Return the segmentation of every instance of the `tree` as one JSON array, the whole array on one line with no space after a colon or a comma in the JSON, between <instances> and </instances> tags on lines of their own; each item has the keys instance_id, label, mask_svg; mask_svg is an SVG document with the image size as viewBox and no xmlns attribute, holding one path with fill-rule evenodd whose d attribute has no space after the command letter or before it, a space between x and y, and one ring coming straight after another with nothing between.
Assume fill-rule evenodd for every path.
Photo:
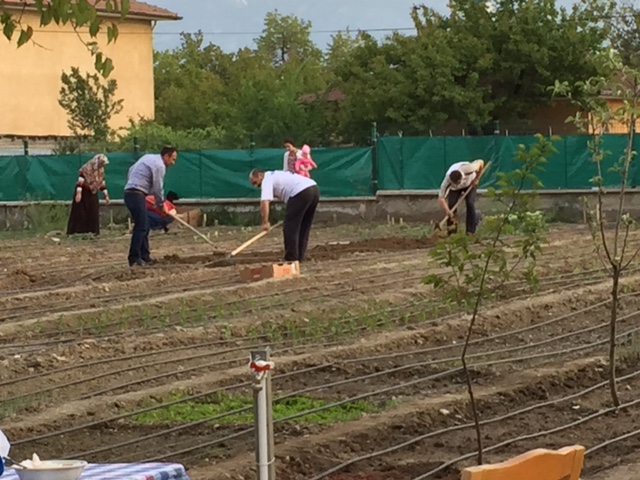
<instances>
[{"instance_id":1,"label":"tree","mask_svg":"<svg viewBox=\"0 0 640 480\"><path fill-rule=\"evenodd\" d=\"M86 73L83 77L78 67L72 67L70 73L63 72L61 77L62 85L60 92L59 104L68 113L68 127L76 137L89 137L96 142L107 142L113 135L113 130L109 124L110 119L122 111L123 99L115 99L118 82L114 79L107 80L105 84L98 75Z\"/></svg>"},{"instance_id":2,"label":"tree","mask_svg":"<svg viewBox=\"0 0 640 480\"><path fill-rule=\"evenodd\" d=\"M620 405L617 389L616 372L617 319L620 306L620 281L623 274L640 253L640 248L630 251L629 238L630 232L638 226L626 209L625 196L629 184L632 163L636 155L634 148L635 132L640 114L640 70L625 66L621 57L611 49L603 60L604 70L609 74L589 78L588 80L571 85L565 82L555 82L554 94L568 96L580 110L576 117L570 117L566 120L574 122L579 129L590 136L589 148L597 173L591 180L597 189L597 199L594 207L585 200L585 204L588 211L589 225L596 253L601 260L611 279L610 329L609 350L609 385L613 403L616 407ZM626 148L620 158L612 162L607 158L610 154L603 147L603 136L614 122L626 128L627 134ZM618 175L619 179L618 205L613 218L613 232L603 212L605 189L605 177L606 173ZM621 98L620 107L612 109L602 97L604 90L609 90L612 96ZM607 170L603 168L606 163L612 163Z\"/></svg>"},{"instance_id":3,"label":"tree","mask_svg":"<svg viewBox=\"0 0 640 480\"><path fill-rule=\"evenodd\" d=\"M613 3L608 0L586 0L574 6L570 12L556 6L555 0L501 0L496 2L495 9L488 10L484 4L475 0L451 0L450 5L451 14L444 18L425 6L416 9L413 15L419 37L432 37L438 29L446 39L445 44L451 49L455 59L454 82L455 86L482 92L481 98L467 104L463 103L453 119L478 127L487 120L483 111L489 111L488 119L509 121L525 118L534 109L552 101L546 89L558 78L573 82L598 73L594 54L601 50L608 34L608 27L599 20L611 13ZM482 108L472 108L479 103L483 104ZM468 109L472 115L464 115Z\"/></svg>"},{"instance_id":4,"label":"tree","mask_svg":"<svg viewBox=\"0 0 640 480\"><path fill-rule=\"evenodd\" d=\"M640 9L631 3L626 2L618 5L614 13L609 19L608 26L610 30L611 47L616 50L620 56L622 63L629 67L636 68L640 68Z\"/></svg>"},{"instance_id":5,"label":"tree","mask_svg":"<svg viewBox=\"0 0 640 480\"><path fill-rule=\"evenodd\" d=\"M312 26L311 22L301 20L293 15L282 16L277 10L266 14L262 35L256 39L257 52L268 57L274 66L281 67L291 60L296 59L300 61L312 61L319 62L322 57L322 53L310 38L310 34Z\"/></svg>"},{"instance_id":6,"label":"tree","mask_svg":"<svg viewBox=\"0 0 640 480\"><path fill-rule=\"evenodd\" d=\"M21 0L23 6L9 9L5 0L0 0L0 26L5 37L10 41L14 41L17 33L16 43L19 47L33 40L34 30L31 25L24 25L22 20L27 7L35 9L40 18L40 26L47 26L53 23L59 26L70 25L77 32L86 29L92 39L97 38L104 25L96 6L97 2L90 0L56 0L51 2L43 0L36 0L32 2ZM95 69L106 78L114 69L113 61L101 52L97 42L93 40L85 42L78 36L95 58ZM101 8L111 14L118 13L122 19L128 15L130 8L130 0L104 0ZM107 40L109 44L118 38L118 27L116 22L108 22L107 29ZM15 13L17 8L20 13Z\"/></svg>"},{"instance_id":7,"label":"tree","mask_svg":"<svg viewBox=\"0 0 640 480\"><path fill-rule=\"evenodd\" d=\"M217 46L210 44L204 46L204 36L200 31L195 34L182 34L181 45L175 49L163 52L154 52L154 74L156 110L156 119L159 123L177 130L186 129L203 129L213 126L218 127L229 121L231 106L226 92L230 74L229 71L233 62L233 56L225 53Z\"/></svg>"}]
</instances>

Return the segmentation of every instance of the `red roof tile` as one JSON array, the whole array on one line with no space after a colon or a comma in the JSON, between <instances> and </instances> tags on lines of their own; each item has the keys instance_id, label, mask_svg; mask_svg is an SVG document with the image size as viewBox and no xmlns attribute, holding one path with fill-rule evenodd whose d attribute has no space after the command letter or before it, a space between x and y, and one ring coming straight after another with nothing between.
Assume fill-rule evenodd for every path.
<instances>
[{"instance_id":1,"label":"red roof tile","mask_svg":"<svg viewBox=\"0 0 640 480\"><path fill-rule=\"evenodd\" d=\"M130 10L129 15L133 17L143 17L155 20L180 20L182 17L166 9L158 7L136 0L130 0ZM0 0L0 10L4 7L15 7L20 8L26 5L27 7L35 5L35 0ZM99 0L96 4L99 11L105 12L104 4L104 0Z\"/></svg>"}]
</instances>

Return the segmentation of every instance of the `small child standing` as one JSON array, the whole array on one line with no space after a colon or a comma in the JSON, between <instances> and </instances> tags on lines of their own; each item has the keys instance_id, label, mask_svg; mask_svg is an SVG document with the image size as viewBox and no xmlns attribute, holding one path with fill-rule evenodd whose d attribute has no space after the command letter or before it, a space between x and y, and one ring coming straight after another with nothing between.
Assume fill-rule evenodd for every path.
<instances>
[{"instance_id":1,"label":"small child standing","mask_svg":"<svg viewBox=\"0 0 640 480\"><path fill-rule=\"evenodd\" d=\"M304 145L301 150L301 156L296 160L295 167L295 172L310 179L309 171L312 169L317 168L317 166L310 156L311 149L308 145Z\"/></svg>"}]
</instances>

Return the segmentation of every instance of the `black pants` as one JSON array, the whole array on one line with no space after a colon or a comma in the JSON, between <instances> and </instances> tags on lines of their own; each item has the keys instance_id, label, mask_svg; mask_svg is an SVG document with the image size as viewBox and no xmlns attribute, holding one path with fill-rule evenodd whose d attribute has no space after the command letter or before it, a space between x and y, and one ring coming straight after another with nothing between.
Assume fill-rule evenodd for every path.
<instances>
[{"instance_id":1,"label":"black pants","mask_svg":"<svg viewBox=\"0 0 640 480\"><path fill-rule=\"evenodd\" d=\"M309 236L315 213L319 200L319 191L316 185L307 188L289 199L286 205L286 213L283 228L285 252L284 261L304 261L308 244Z\"/></svg>"},{"instance_id":2,"label":"black pants","mask_svg":"<svg viewBox=\"0 0 640 480\"><path fill-rule=\"evenodd\" d=\"M130 212L134 225L132 234L128 259L130 265L140 262L145 262L150 260L149 242L148 237L150 231L145 199L145 194L141 192L133 190L126 190L124 194L124 202Z\"/></svg>"},{"instance_id":3,"label":"black pants","mask_svg":"<svg viewBox=\"0 0 640 480\"><path fill-rule=\"evenodd\" d=\"M475 205L477 195L477 191L475 187L467 187L469 188L458 190L450 190L447 198L447 202L449 209L452 209L456 204L462 195L470 188L472 189L466 197L465 199L466 211L466 233L475 233L478 223L478 218ZM454 223L450 219L446 222L450 232L458 229L456 228L452 229L450 228Z\"/></svg>"}]
</instances>

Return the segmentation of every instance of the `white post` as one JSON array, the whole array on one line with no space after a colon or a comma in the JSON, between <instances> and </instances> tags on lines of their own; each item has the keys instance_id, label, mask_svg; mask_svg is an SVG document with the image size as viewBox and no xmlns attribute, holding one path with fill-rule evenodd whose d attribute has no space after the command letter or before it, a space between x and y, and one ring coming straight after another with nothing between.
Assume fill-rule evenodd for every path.
<instances>
[{"instance_id":1,"label":"white post","mask_svg":"<svg viewBox=\"0 0 640 480\"><path fill-rule=\"evenodd\" d=\"M271 377L270 372L274 367L274 363L270 361L270 350L268 347L261 350L251 351L249 366L255 377L254 390L254 420L256 437L257 480L275 480L274 447L272 412Z\"/></svg>"}]
</instances>

